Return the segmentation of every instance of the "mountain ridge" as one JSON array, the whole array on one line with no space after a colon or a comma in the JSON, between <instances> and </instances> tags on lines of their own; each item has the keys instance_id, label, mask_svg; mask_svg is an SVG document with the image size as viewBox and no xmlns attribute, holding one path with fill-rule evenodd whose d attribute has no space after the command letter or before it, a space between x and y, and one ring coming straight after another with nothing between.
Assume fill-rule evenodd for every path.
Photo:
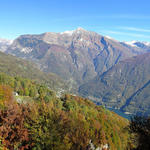
<instances>
[{"instance_id":1,"label":"mountain ridge","mask_svg":"<svg viewBox=\"0 0 150 150\"><path fill-rule=\"evenodd\" d=\"M13 41L13 42L8 48L6 52L21 58L26 59L33 62L37 64L41 71L48 73L52 73L56 74L60 77L65 80L68 85L71 92L75 94L80 94L83 96L89 96L99 102L109 107L119 108L120 110L121 106L123 111L129 111L133 113L139 112L140 108L139 108L134 111L135 105L128 104L130 105L123 107L128 99L133 98L132 102L133 101L137 101L140 103L137 99L138 90L142 88L149 80L149 69L147 65L149 57L149 48L148 43L142 42L134 42L136 41L130 43L117 41L109 37L103 36L95 32L89 31L84 30L86 29L79 28L72 31L67 31L59 33L49 32L37 35L32 35L28 34L26 35L22 35ZM144 88L142 91L147 94L147 88ZM143 109L147 111L144 107ZM99 100L97 99L102 98Z\"/></svg>"},{"instance_id":2,"label":"mountain ridge","mask_svg":"<svg viewBox=\"0 0 150 150\"><path fill-rule=\"evenodd\" d=\"M66 80L74 81L73 86L76 86L76 88L80 85L95 77L97 74L101 74L106 71L121 60L143 53L138 49L124 46L118 41L102 36L95 32L89 31L84 30L86 29L79 28L72 31L66 31L62 33L58 33L48 32L38 35L23 35L16 39L14 41L7 50L6 52L13 55L35 62L39 65L41 70L45 72L52 72L58 75Z\"/></svg>"},{"instance_id":3,"label":"mountain ridge","mask_svg":"<svg viewBox=\"0 0 150 150\"><path fill-rule=\"evenodd\" d=\"M68 88L64 81L58 76L52 73L49 73L47 74L39 70L37 65L32 62L18 58L14 56L9 55L2 52L0 52L0 72L12 76L17 77L21 77L30 79L35 81L41 84L45 84L50 88L53 90L57 91L61 89L68 90Z\"/></svg>"},{"instance_id":4,"label":"mountain ridge","mask_svg":"<svg viewBox=\"0 0 150 150\"><path fill-rule=\"evenodd\" d=\"M79 90L82 96L92 96L96 98L97 96L97 102L100 102L108 107L111 107L121 109L122 111L126 111L131 112L135 114L137 113L150 114L149 109L146 108L150 105L148 99L150 96L148 93L150 76L149 61L150 57L150 53L144 53L146 54L139 55L122 61L115 65L101 76L98 76L94 79L88 82L80 87ZM142 92L143 97L138 95L141 95Z\"/></svg>"}]
</instances>

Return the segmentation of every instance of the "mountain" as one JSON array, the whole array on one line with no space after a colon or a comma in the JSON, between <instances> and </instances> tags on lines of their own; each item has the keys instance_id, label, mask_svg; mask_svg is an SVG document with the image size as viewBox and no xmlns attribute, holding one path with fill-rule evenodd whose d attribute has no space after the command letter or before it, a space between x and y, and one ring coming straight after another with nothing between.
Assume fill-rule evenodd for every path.
<instances>
[{"instance_id":1,"label":"mountain","mask_svg":"<svg viewBox=\"0 0 150 150\"><path fill-rule=\"evenodd\" d=\"M7 50L7 53L29 60L33 61L39 65L41 70L45 72L52 72L58 75L67 81L71 88L77 89L79 85L80 85L92 79L98 75L100 75L109 69L114 65L118 63L120 60L124 60L130 57L143 53L139 49L124 45L116 40L106 37L100 35L94 32L88 31L82 28L79 28L73 31L67 31L60 33L55 33L49 32L38 35L23 35L14 40Z\"/></svg>"},{"instance_id":2,"label":"mountain","mask_svg":"<svg viewBox=\"0 0 150 150\"><path fill-rule=\"evenodd\" d=\"M149 54L149 43L143 42L131 41L133 42L120 42L111 38L107 36L103 36L91 31L87 31L82 28L78 28L72 31L67 31L59 33L47 32L42 34L36 35L22 35L13 41L13 43L9 46L5 52L16 56L21 58L26 59L35 63L41 71L48 73L52 73L56 74L65 81L69 88L72 93L79 94L88 97L97 101L101 104L105 105L109 107L117 108L123 111L128 111L132 113L149 113L148 108L144 105L148 104L147 99L141 96L145 95L149 95L147 91L149 83L149 64L148 60ZM138 96L144 101L147 101L140 106L141 102ZM136 101L133 105L132 101Z\"/></svg>"},{"instance_id":3,"label":"mountain","mask_svg":"<svg viewBox=\"0 0 150 150\"><path fill-rule=\"evenodd\" d=\"M129 42L121 42L121 44L126 45L127 47L127 45L137 49L139 49L139 51L150 52L150 42L145 42L135 41L131 41Z\"/></svg>"},{"instance_id":4,"label":"mountain","mask_svg":"<svg viewBox=\"0 0 150 150\"><path fill-rule=\"evenodd\" d=\"M67 85L65 83L61 78L56 75L52 73L47 73L47 74L43 72L36 68L38 67L34 63L24 60L23 60L14 56L9 55L2 52L0 52L0 72L2 73L6 73L8 75L21 77L31 79L39 83L44 84L45 84L50 88L54 90L58 91L62 89L68 89Z\"/></svg>"},{"instance_id":5,"label":"mountain","mask_svg":"<svg viewBox=\"0 0 150 150\"><path fill-rule=\"evenodd\" d=\"M132 58L121 61L106 72L101 75L96 76L94 79L85 84L81 86L80 85L79 91L81 95L86 96L92 98L99 103L104 105L108 107L111 107L119 109L122 111L129 112L135 114L140 114L149 115L150 113L150 77L150 53L146 53L146 54L139 55Z\"/></svg>"},{"instance_id":6,"label":"mountain","mask_svg":"<svg viewBox=\"0 0 150 150\"><path fill-rule=\"evenodd\" d=\"M9 46L10 45L12 44L13 40L1 39L0 37L0 51L5 52Z\"/></svg>"}]
</instances>

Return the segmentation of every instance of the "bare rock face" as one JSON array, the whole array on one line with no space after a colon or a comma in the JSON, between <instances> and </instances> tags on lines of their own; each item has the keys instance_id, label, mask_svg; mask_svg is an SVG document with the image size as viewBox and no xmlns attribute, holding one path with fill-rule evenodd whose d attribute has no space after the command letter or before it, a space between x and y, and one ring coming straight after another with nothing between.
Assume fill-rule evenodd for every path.
<instances>
[{"instance_id":1,"label":"bare rock face","mask_svg":"<svg viewBox=\"0 0 150 150\"><path fill-rule=\"evenodd\" d=\"M88 146L87 150L109 150L109 145L107 144L100 144L102 145L96 148L95 149L95 145L92 143L91 139L89 142L89 146Z\"/></svg>"},{"instance_id":2,"label":"bare rock face","mask_svg":"<svg viewBox=\"0 0 150 150\"><path fill-rule=\"evenodd\" d=\"M7 50L7 53L36 62L40 67L41 70L47 72L51 72L55 73L63 78L69 82L71 86L77 87L84 83L103 73L119 62L119 61L136 55L140 53L139 50L130 46L125 46L119 42L115 40L102 36L94 32L84 30L83 28L78 28L73 31L67 31L60 33L54 33L48 32L43 34L37 35L23 35L16 39Z\"/></svg>"}]
</instances>

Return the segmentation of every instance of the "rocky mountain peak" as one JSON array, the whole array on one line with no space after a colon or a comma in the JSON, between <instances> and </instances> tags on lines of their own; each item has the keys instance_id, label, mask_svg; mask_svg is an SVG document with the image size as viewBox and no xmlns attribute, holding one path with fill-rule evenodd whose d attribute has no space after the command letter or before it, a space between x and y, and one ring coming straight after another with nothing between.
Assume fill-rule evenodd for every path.
<instances>
[{"instance_id":1,"label":"rocky mountain peak","mask_svg":"<svg viewBox=\"0 0 150 150\"><path fill-rule=\"evenodd\" d=\"M134 41L130 41L128 42L124 42L125 44L132 47L133 48L139 49L143 51L148 52L150 51L150 42Z\"/></svg>"},{"instance_id":2,"label":"rocky mountain peak","mask_svg":"<svg viewBox=\"0 0 150 150\"><path fill-rule=\"evenodd\" d=\"M74 31L86 32L88 31L84 29L85 28L79 27Z\"/></svg>"},{"instance_id":3,"label":"rocky mountain peak","mask_svg":"<svg viewBox=\"0 0 150 150\"><path fill-rule=\"evenodd\" d=\"M127 41L129 42L124 42L124 43L133 47L136 47L135 43L138 41Z\"/></svg>"},{"instance_id":4,"label":"rocky mountain peak","mask_svg":"<svg viewBox=\"0 0 150 150\"><path fill-rule=\"evenodd\" d=\"M69 83L70 81L72 86L77 85L77 86L94 78L98 74L102 74L120 61L133 56L137 55L139 52L136 47L132 47L127 45L123 45L109 37L110 38L99 35L97 32L88 31L80 27L71 31L67 31L60 33L48 32L38 35L25 35L21 36L14 41L9 47L6 52L10 54L36 62L40 66L42 71L52 72L60 76L64 79L67 79Z\"/></svg>"},{"instance_id":5,"label":"rocky mountain peak","mask_svg":"<svg viewBox=\"0 0 150 150\"><path fill-rule=\"evenodd\" d=\"M72 36L72 35L77 33L77 34L81 33L88 32L88 31L81 27L76 28L78 29L67 31L62 32L59 34L63 34Z\"/></svg>"}]
</instances>

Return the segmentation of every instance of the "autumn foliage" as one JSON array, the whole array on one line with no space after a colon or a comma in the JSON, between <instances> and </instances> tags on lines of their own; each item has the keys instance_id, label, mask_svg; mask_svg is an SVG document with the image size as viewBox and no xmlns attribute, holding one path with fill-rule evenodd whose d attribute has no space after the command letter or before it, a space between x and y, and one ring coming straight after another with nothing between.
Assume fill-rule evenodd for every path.
<instances>
[{"instance_id":1,"label":"autumn foliage","mask_svg":"<svg viewBox=\"0 0 150 150\"><path fill-rule=\"evenodd\" d=\"M17 104L12 104L8 106L7 109L3 110L0 111L0 137L2 137L2 144L6 147L11 150L15 150L13 149L18 148L21 150L28 149L30 147L29 144L29 134L27 128L25 128L25 124L24 126L26 115L29 113L25 110L27 109L22 107L24 106L20 106Z\"/></svg>"},{"instance_id":2,"label":"autumn foliage","mask_svg":"<svg viewBox=\"0 0 150 150\"><path fill-rule=\"evenodd\" d=\"M80 97L69 95L65 95L61 98L54 97L48 88L38 85L38 99L33 97L34 102L22 103L17 103L15 99L12 95L12 90L8 86L0 85L0 89L1 97L0 102L1 102L0 115L0 136L1 142L0 146L4 149L16 150L14 149L23 150L27 149L40 150L89 150L89 143L91 140L95 148L100 147L105 144L108 144L111 150L124 150L128 142L129 137L128 133L124 128L128 125L128 121L109 111L99 106L97 106L89 100Z\"/></svg>"},{"instance_id":3,"label":"autumn foliage","mask_svg":"<svg viewBox=\"0 0 150 150\"><path fill-rule=\"evenodd\" d=\"M0 107L1 109L5 107L3 106L7 106L8 102L9 104L11 100L12 102L13 97L12 96L12 89L8 86L4 85L0 85Z\"/></svg>"}]
</instances>

